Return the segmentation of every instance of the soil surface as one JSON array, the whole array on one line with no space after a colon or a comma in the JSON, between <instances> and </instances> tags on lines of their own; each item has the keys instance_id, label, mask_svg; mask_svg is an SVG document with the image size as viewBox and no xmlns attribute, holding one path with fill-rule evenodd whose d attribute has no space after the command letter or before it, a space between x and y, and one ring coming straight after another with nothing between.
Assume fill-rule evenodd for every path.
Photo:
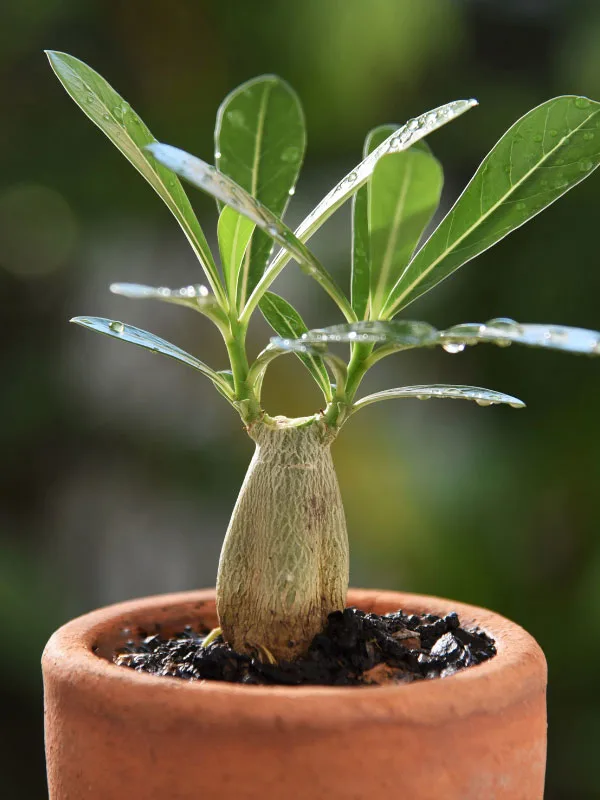
<instances>
[{"instance_id":1,"label":"soil surface","mask_svg":"<svg viewBox=\"0 0 600 800\"><path fill-rule=\"evenodd\" d=\"M159 632L141 637L139 641L130 641L115 653L114 660L116 664L157 675L172 676L190 680L216 680L250 684L314 685L369 685L393 682L404 682L450 676L460 669L481 663L496 654L495 641L481 631L462 628L456 612L445 616L405 614L401 611L382 616L352 608L330 614L325 630L314 638L306 657L293 662L269 663L264 653L255 657L235 653L220 637L207 646L202 645L208 631L195 632L191 626L171 638L163 638Z\"/></svg>"}]
</instances>

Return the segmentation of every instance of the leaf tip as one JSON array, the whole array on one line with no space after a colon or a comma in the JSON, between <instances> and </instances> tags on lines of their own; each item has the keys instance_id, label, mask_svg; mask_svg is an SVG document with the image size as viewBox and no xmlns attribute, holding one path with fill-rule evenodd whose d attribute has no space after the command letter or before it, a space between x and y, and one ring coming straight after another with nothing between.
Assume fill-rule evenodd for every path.
<instances>
[{"instance_id":1,"label":"leaf tip","mask_svg":"<svg viewBox=\"0 0 600 800\"><path fill-rule=\"evenodd\" d=\"M184 158L189 155L184 151L171 145L158 142L153 142L142 148L151 154L159 163L175 172L180 169Z\"/></svg>"}]
</instances>

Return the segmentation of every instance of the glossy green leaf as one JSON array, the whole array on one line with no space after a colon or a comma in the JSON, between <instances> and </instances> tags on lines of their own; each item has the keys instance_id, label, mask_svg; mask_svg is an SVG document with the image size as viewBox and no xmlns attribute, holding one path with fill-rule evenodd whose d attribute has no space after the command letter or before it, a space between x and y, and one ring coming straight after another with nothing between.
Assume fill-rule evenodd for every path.
<instances>
[{"instance_id":1,"label":"glossy green leaf","mask_svg":"<svg viewBox=\"0 0 600 800\"><path fill-rule=\"evenodd\" d=\"M152 299L181 305L204 314L220 325L226 324L227 319L213 294L204 286L199 284L191 285L177 289L172 289L165 287L155 287L134 283L114 283L109 286L111 293L131 299Z\"/></svg>"},{"instance_id":2,"label":"glossy green leaf","mask_svg":"<svg viewBox=\"0 0 600 800\"><path fill-rule=\"evenodd\" d=\"M155 143L147 147L160 162L194 185L247 217L292 255L303 270L320 284L335 302L348 320L353 320L355 316L344 294L323 266L311 252L294 234L291 230L257 199L253 197L231 179L203 161L179 149L169 145Z\"/></svg>"},{"instance_id":3,"label":"glossy green leaf","mask_svg":"<svg viewBox=\"0 0 600 800\"><path fill-rule=\"evenodd\" d=\"M228 295L234 306L238 308L236 297L241 268L252 234L255 229L255 224L245 216L237 212L229 206L225 206L220 214L217 229L218 240L225 283Z\"/></svg>"},{"instance_id":4,"label":"glossy green leaf","mask_svg":"<svg viewBox=\"0 0 600 800\"><path fill-rule=\"evenodd\" d=\"M303 159L306 144L305 121L299 98L291 87L277 76L267 75L250 80L238 87L226 97L219 109L215 132L215 162L219 171L227 175L281 219L295 186ZM273 240L263 231L257 230L246 253L238 287L238 307L242 308L248 296L263 273L273 246Z\"/></svg>"},{"instance_id":5,"label":"glossy green leaf","mask_svg":"<svg viewBox=\"0 0 600 800\"><path fill-rule=\"evenodd\" d=\"M600 331L554 325L538 324L521 324L507 318L496 318L484 323L470 323L457 325L438 333L438 343L451 352L457 352L457 348L462 349L467 346L479 343L491 343L502 346L507 346L514 343L532 347L596 356L600 356Z\"/></svg>"},{"instance_id":6,"label":"glossy green leaf","mask_svg":"<svg viewBox=\"0 0 600 800\"><path fill-rule=\"evenodd\" d=\"M443 171L440 164L427 147L419 143L406 151L388 155L380 159L374 170L369 186L369 226L371 261L371 318L378 318L392 289L409 262L425 229L439 205L443 183Z\"/></svg>"},{"instance_id":7,"label":"glossy green leaf","mask_svg":"<svg viewBox=\"0 0 600 800\"><path fill-rule=\"evenodd\" d=\"M305 243L342 204L348 200L370 177L379 159L387 154L406 150L423 138L477 105L477 100L471 99L455 101L423 114L409 121L399 128L352 170L326 195L296 229L295 236ZM243 317L247 321L262 295L285 266L290 258L289 252L281 250L273 260L263 275L248 301Z\"/></svg>"},{"instance_id":8,"label":"glossy green leaf","mask_svg":"<svg viewBox=\"0 0 600 800\"><path fill-rule=\"evenodd\" d=\"M202 230L191 207L189 200L179 181L171 172L156 161L145 147L149 144L156 141L152 134L127 102L96 72L81 61L67 54L54 51L46 51L52 68L69 95L151 185L176 218L191 244L204 269L215 295L222 301L223 294L216 266Z\"/></svg>"},{"instance_id":9,"label":"glossy green leaf","mask_svg":"<svg viewBox=\"0 0 600 800\"><path fill-rule=\"evenodd\" d=\"M439 332L432 326L424 322L402 320L386 321L368 320L347 324L335 325L324 328L309 330L293 341L300 345L315 345L335 343L392 343L399 347L420 347L432 345L438 343ZM288 343L282 346L292 346Z\"/></svg>"},{"instance_id":10,"label":"glossy green leaf","mask_svg":"<svg viewBox=\"0 0 600 800\"><path fill-rule=\"evenodd\" d=\"M192 367L208 377L229 400L233 399L229 382L224 378L201 361L180 348L151 333L130 325L125 324L120 321L97 317L85 317L79 316L69 321L89 329L142 347L155 353L159 353L186 364Z\"/></svg>"},{"instance_id":11,"label":"glossy green leaf","mask_svg":"<svg viewBox=\"0 0 600 800\"><path fill-rule=\"evenodd\" d=\"M351 286L351 304L359 320L367 319L369 315L370 305L371 256L370 251L368 212L369 200L368 183L359 188L353 197L352 216L352 263ZM380 126L370 131L366 138L363 153L365 158L397 130L399 126L390 124Z\"/></svg>"},{"instance_id":12,"label":"glossy green leaf","mask_svg":"<svg viewBox=\"0 0 600 800\"><path fill-rule=\"evenodd\" d=\"M398 388L379 392L366 396L355 402L352 409L353 413L370 404L389 399L415 398L423 400L432 398L449 399L461 399L474 401L481 406L489 406L495 404L507 404L514 408L524 408L525 404L517 398L506 394L479 387L441 384L434 385L421 385Z\"/></svg>"},{"instance_id":13,"label":"glossy green leaf","mask_svg":"<svg viewBox=\"0 0 600 800\"><path fill-rule=\"evenodd\" d=\"M381 345L369 359L371 364L390 354L411 348L441 346L449 353L460 353L468 346L480 343L491 343L500 346L507 346L513 343L526 346L596 356L600 355L600 331L554 325L536 324L522 324L507 318L496 318L484 323L474 323L460 324L441 331L424 322L405 320L382 321L376 320L362 321L306 331L299 337L276 337L271 340L274 346L303 353L311 352L324 357L330 344L347 343L368 343Z\"/></svg>"},{"instance_id":14,"label":"glossy green leaf","mask_svg":"<svg viewBox=\"0 0 600 800\"><path fill-rule=\"evenodd\" d=\"M480 254L541 211L590 174L600 164L600 104L581 97L565 96L552 99L532 110L514 124L486 157L465 190L447 216L410 263L399 279L384 312L389 317L432 288L469 260Z\"/></svg>"},{"instance_id":15,"label":"glossy green leaf","mask_svg":"<svg viewBox=\"0 0 600 800\"><path fill-rule=\"evenodd\" d=\"M299 338L308 330L299 313L285 300L272 292L266 292L260 302L260 308L266 320L280 337L295 339ZM327 370L321 358L312 354L298 353L298 357L306 367L322 391L327 401L331 399L331 387Z\"/></svg>"}]
</instances>

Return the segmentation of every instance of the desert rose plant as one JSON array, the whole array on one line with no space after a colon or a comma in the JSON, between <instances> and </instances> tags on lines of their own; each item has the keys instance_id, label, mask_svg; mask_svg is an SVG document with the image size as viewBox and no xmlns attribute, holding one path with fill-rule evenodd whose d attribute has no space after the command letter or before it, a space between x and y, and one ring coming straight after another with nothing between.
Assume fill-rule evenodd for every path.
<instances>
[{"instance_id":1,"label":"desert rose plant","mask_svg":"<svg viewBox=\"0 0 600 800\"><path fill-rule=\"evenodd\" d=\"M528 112L505 133L484 160L458 200L420 249L419 243L440 202L444 173L424 138L475 106L475 100L457 100L399 125L383 125L367 134L363 160L341 180L293 232L281 221L294 190L305 151L305 122L299 99L287 83L271 74L246 82L226 97L218 112L215 134L215 167L170 145L158 143L139 117L99 74L70 55L49 51L51 65L69 95L149 182L179 222L198 258L207 282L174 290L127 283L112 284L111 292L131 298L154 299L180 304L204 314L218 327L228 354L230 369L217 370L155 335L118 321L97 317L75 317L74 323L179 360L206 376L240 416L256 448L226 534L218 569L217 606L224 639L237 651L256 653L267 659L288 660L303 654L331 612L344 607L348 581L348 547L344 511L329 447L349 417L370 404L388 399L436 397L473 400L481 406L503 403L518 409L525 404L510 395L473 386L425 385L394 388L356 399L360 384L368 369L385 357L406 349L440 347L453 354L482 341L502 346L515 343L600 356L600 333L551 325L523 324L504 318L438 330L428 323L396 317L413 301L542 210L590 174L600 162L600 104L575 95L554 98ZM268 415L261 403L264 373L275 357L294 352L323 393L323 408L311 416L295 419ZM270 290L271 284L292 259L329 294L346 322L309 331L294 306ZM352 257L349 293L342 289L305 243L345 201L352 199ZM177 175L217 199L219 268ZM277 334L252 361L247 352L246 338L251 315L259 309ZM348 360L329 349L340 342L350 346Z\"/></svg>"}]
</instances>

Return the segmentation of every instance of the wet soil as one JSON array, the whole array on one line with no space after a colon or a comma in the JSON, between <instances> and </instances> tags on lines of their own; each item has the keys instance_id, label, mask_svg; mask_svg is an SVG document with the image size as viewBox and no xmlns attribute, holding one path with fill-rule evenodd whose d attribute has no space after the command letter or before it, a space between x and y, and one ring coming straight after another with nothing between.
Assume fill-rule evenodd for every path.
<instances>
[{"instance_id":1,"label":"wet soil","mask_svg":"<svg viewBox=\"0 0 600 800\"><path fill-rule=\"evenodd\" d=\"M440 617L430 614L405 614L401 611L381 616L354 608L330 614L325 630L314 638L306 657L293 662L267 663L264 653L253 657L234 652L220 637L207 646L202 645L208 631L195 631L191 626L172 637L163 638L160 632L144 635L116 651L113 659L117 664L139 671L191 680L215 680L249 684L316 685L348 686L401 682L447 677L461 669L481 663L496 654L495 641L482 631L462 628L456 612Z\"/></svg>"}]
</instances>

